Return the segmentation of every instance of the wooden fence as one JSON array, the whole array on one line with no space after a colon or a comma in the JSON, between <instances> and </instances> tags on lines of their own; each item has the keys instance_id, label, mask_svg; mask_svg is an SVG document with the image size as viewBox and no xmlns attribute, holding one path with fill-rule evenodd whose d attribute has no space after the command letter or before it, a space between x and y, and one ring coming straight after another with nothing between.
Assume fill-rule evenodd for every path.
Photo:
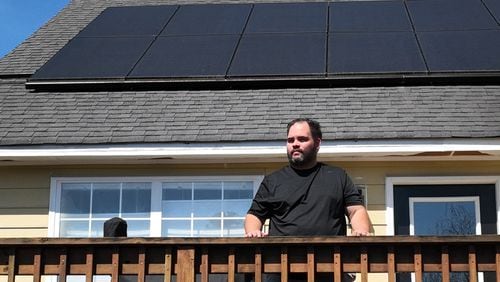
<instances>
[{"instance_id":1,"label":"wooden fence","mask_svg":"<svg viewBox=\"0 0 500 282\"><path fill-rule=\"evenodd\" d=\"M60 282L65 281L69 275L83 275L86 282L92 282L95 275L108 275L111 282L118 282L124 276L133 277L136 282L146 282L151 276L161 277L159 281L195 281L196 276L198 280L207 281L214 274L222 274L227 281L237 281L243 276L257 282L261 281L264 275L275 273L281 277L281 281L288 281L288 277L300 273L310 281L315 281L318 275L329 273L335 281L340 281L344 272L356 273L361 281L368 281L369 273L387 273L387 281L396 281L396 273L413 273L416 281L423 281L424 273L430 272L441 273L443 281L450 281L451 272L466 272L469 281L478 281L479 273L484 272L495 281L500 281L500 235L485 235L481 236L453 236L441 237L397 236L349 237L293 237L243 238L40 238L25 239L9 238L0 239L0 277L6 278L8 282L15 282L17 275L31 275L34 282L40 282L43 275L57 275Z\"/></svg>"}]
</instances>

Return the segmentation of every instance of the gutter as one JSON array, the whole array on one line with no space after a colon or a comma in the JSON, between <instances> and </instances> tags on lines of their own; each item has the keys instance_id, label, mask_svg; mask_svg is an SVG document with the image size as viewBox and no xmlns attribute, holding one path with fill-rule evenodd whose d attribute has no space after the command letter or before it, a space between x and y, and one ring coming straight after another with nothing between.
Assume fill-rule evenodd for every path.
<instances>
[{"instance_id":1,"label":"gutter","mask_svg":"<svg viewBox=\"0 0 500 282\"><path fill-rule=\"evenodd\" d=\"M0 165L44 163L48 164L89 163L213 163L264 162L279 162L286 161L285 141L270 141L268 142L238 142L149 144L117 144L95 145L49 145L27 146L8 146L0 147ZM321 161L342 160L383 161L444 160L500 160L500 138L476 139L455 139L394 140L338 141L322 141L319 156Z\"/></svg>"}]
</instances>

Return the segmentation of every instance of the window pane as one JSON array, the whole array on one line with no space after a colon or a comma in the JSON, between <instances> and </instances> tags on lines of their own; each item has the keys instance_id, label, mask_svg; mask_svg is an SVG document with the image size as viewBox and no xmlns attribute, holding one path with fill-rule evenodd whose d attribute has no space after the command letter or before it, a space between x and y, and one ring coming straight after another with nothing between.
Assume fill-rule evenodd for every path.
<instances>
[{"instance_id":1,"label":"window pane","mask_svg":"<svg viewBox=\"0 0 500 282\"><path fill-rule=\"evenodd\" d=\"M246 200L229 200L223 201L223 207L224 217L244 217L250 207L252 201L253 200L250 199Z\"/></svg>"},{"instance_id":2,"label":"window pane","mask_svg":"<svg viewBox=\"0 0 500 282\"><path fill-rule=\"evenodd\" d=\"M194 217L221 217L222 200L206 200L204 201L193 201L193 211Z\"/></svg>"},{"instance_id":3,"label":"window pane","mask_svg":"<svg viewBox=\"0 0 500 282\"><path fill-rule=\"evenodd\" d=\"M243 219L235 220L230 219L232 220L224 220L223 236L226 237L239 237L244 236L244 232L243 223L244 225Z\"/></svg>"},{"instance_id":4,"label":"window pane","mask_svg":"<svg viewBox=\"0 0 500 282\"><path fill-rule=\"evenodd\" d=\"M162 223L162 236L171 237L190 237L191 235L191 225L190 220L163 220Z\"/></svg>"},{"instance_id":5,"label":"window pane","mask_svg":"<svg viewBox=\"0 0 500 282\"><path fill-rule=\"evenodd\" d=\"M163 200L192 200L192 183L190 182L169 182L167 183L163 183L162 186L163 186L162 197Z\"/></svg>"},{"instance_id":6,"label":"window pane","mask_svg":"<svg viewBox=\"0 0 500 282\"><path fill-rule=\"evenodd\" d=\"M91 228L90 237L103 237L104 224L105 220L92 220L91 224Z\"/></svg>"},{"instance_id":7,"label":"window pane","mask_svg":"<svg viewBox=\"0 0 500 282\"><path fill-rule=\"evenodd\" d=\"M61 221L59 235L61 237L88 237L88 231L89 225L88 221Z\"/></svg>"},{"instance_id":8,"label":"window pane","mask_svg":"<svg viewBox=\"0 0 500 282\"><path fill-rule=\"evenodd\" d=\"M90 210L90 183L63 183L61 186L61 218L88 218Z\"/></svg>"},{"instance_id":9,"label":"window pane","mask_svg":"<svg viewBox=\"0 0 500 282\"><path fill-rule=\"evenodd\" d=\"M127 236L132 237L145 237L150 235L150 224L149 220L129 220L125 219L127 222Z\"/></svg>"},{"instance_id":10,"label":"window pane","mask_svg":"<svg viewBox=\"0 0 500 282\"><path fill-rule=\"evenodd\" d=\"M221 235L221 221L219 220L196 220L195 219L193 228L194 230L194 236L197 237L220 237Z\"/></svg>"},{"instance_id":11,"label":"window pane","mask_svg":"<svg viewBox=\"0 0 500 282\"><path fill-rule=\"evenodd\" d=\"M458 235L475 234L476 226L475 206L473 201L464 201L462 202L415 202L414 207L415 235Z\"/></svg>"},{"instance_id":12,"label":"window pane","mask_svg":"<svg viewBox=\"0 0 500 282\"><path fill-rule=\"evenodd\" d=\"M151 183L123 183L122 200L122 217L149 217L151 206Z\"/></svg>"},{"instance_id":13,"label":"window pane","mask_svg":"<svg viewBox=\"0 0 500 282\"><path fill-rule=\"evenodd\" d=\"M191 217L192 207L192 201L163 201L162 204L162 217Z\"/></svg>"},{"instance_id":14,"label":"window pane","mask_svg":"<svg viewBox=\"0 0 500 282\"><path fill-rule=\"evenodd\" d=\"M244 181L246 182L238 181L239 182L234 181L230 181L228 182L224 182L224 199L252 199L253 197L253 182L251 181Z\"/></svg>"},{"instance_id":15,"label":"window pane","mask_svg":"<svg viewBox=\"0 0 500 282\"><path fill-rule=\"evenodd\" d=\"M222 199L222 183L220 182L197 182L199 183L194 183L194 200L205 200L218 199Z\"/></svg>"},{"instance_id":16,"label":"window pane","mask_svg":"<svg viewBox=\"0 0 500 282\"><path fill-rule=\"evenodd\" d=\"M95 183L93 192L92 201L92 217L101 218L111 218L119 215L120 193L120 183Z\"/></svg>"}]
</instances>

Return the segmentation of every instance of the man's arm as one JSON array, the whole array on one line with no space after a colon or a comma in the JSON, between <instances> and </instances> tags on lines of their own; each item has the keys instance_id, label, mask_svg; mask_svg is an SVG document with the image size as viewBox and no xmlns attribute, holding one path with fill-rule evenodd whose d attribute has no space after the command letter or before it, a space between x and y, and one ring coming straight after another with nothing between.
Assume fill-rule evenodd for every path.
<instances>
[{"instance_id":1,"label":"man's arm","mask_svg":"<svg viewBox=\"0 0 500 282\"><path fill-rule=\"evenodd\" d=\"M366 208L362 205L353 205L347 207L347 214L349 218L351 224L352 230L351 235L356 236L369 236L372 229L372 227Z\"/></svg>"},{"instance_id":2,"label":"man's arm","mask_svg":"<svg viewBox=\"0 0 500 282\"><path fill-rule=\"evenodd\" d=\"M247 214L245 220L244 226L245 230L245 237L263 237L268 235L268 234L261 231L262 229L263 224L261 220L259 218L252 214Z\"/></svg>"}]
</instances>

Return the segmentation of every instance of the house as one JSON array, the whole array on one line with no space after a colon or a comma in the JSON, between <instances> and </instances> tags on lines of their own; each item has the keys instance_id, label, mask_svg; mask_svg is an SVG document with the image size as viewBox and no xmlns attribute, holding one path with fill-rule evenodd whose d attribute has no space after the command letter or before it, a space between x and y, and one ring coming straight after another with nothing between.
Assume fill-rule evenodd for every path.
<instances>
[{"instance_id":1,"label":"house","mask_svg":"<svg viewBox=\"0 0 500 282\"><path fill-rule=\"evenodd\" d=\"M0 60L0 237L101 237L103 221L117 215L128 220L129 236L198 237L242 236L243 217L262 178L287 163L284 144L286 125L294 117L311 117L321 122L324 138L319 155L321 161L345 169L363 192L376 235L475 234L498 234L500 203L500 86L498 82L500 67L500 8L495 0L429 1L337 2L321 3L332 16L333 5L376 5L369 9L338 6L352 12L376 17L400 7L410 31L405 31L413 45L402 45L393 35L404 31L376 30L364 37L365 30L329 31L323 32L346 41L330 41L331 47L377 57L371 61L357 61L353 70L347 61L337 72L310 76L265 74L245 76L245 70L234 70L235 76L187 79L176 77L184 65L172 69L172 76L129 77L142 65L136 61L120 79L107 74L107 67L123 60L102 61L68 53L95 55L88 50L105 50L116 56L116 48L144 45L153 48L152 41L130 43L128 34L109 45L77 45L89 38L108 38L104 35L91 35L104 26L127 26L127 21L113 21L144 6L168 18L168 23L159 21L164 29L184 9L218 1L169 1L155 0L127 1L109 0L95 1L73 0L67 7L12 52ZM247 17L267 5L279 5L274 11L282 11L291 2L273 4L229 2L225 6L248 6ZM353 17L354 23L369 29L369 17ZM98 71L87 73L87 60L102 64ZM370 69L387 61L392 71ZM407 69L397 61L415 55ZM143 18L153 25L155 21L147 12ZM342 52L330 54L342 62ZM379 42L374 45L360 45L355 42ZM148 59L147 55L136 50L140 59ZM297 59L313 64L306 56ZM397 46L393 51L383 52L392 45ZM117 7L133 6L132 11ZM242 63L251 64L252 56ZM156 63L153 55L148 63Z\"/></svg>"}]
</instances>

